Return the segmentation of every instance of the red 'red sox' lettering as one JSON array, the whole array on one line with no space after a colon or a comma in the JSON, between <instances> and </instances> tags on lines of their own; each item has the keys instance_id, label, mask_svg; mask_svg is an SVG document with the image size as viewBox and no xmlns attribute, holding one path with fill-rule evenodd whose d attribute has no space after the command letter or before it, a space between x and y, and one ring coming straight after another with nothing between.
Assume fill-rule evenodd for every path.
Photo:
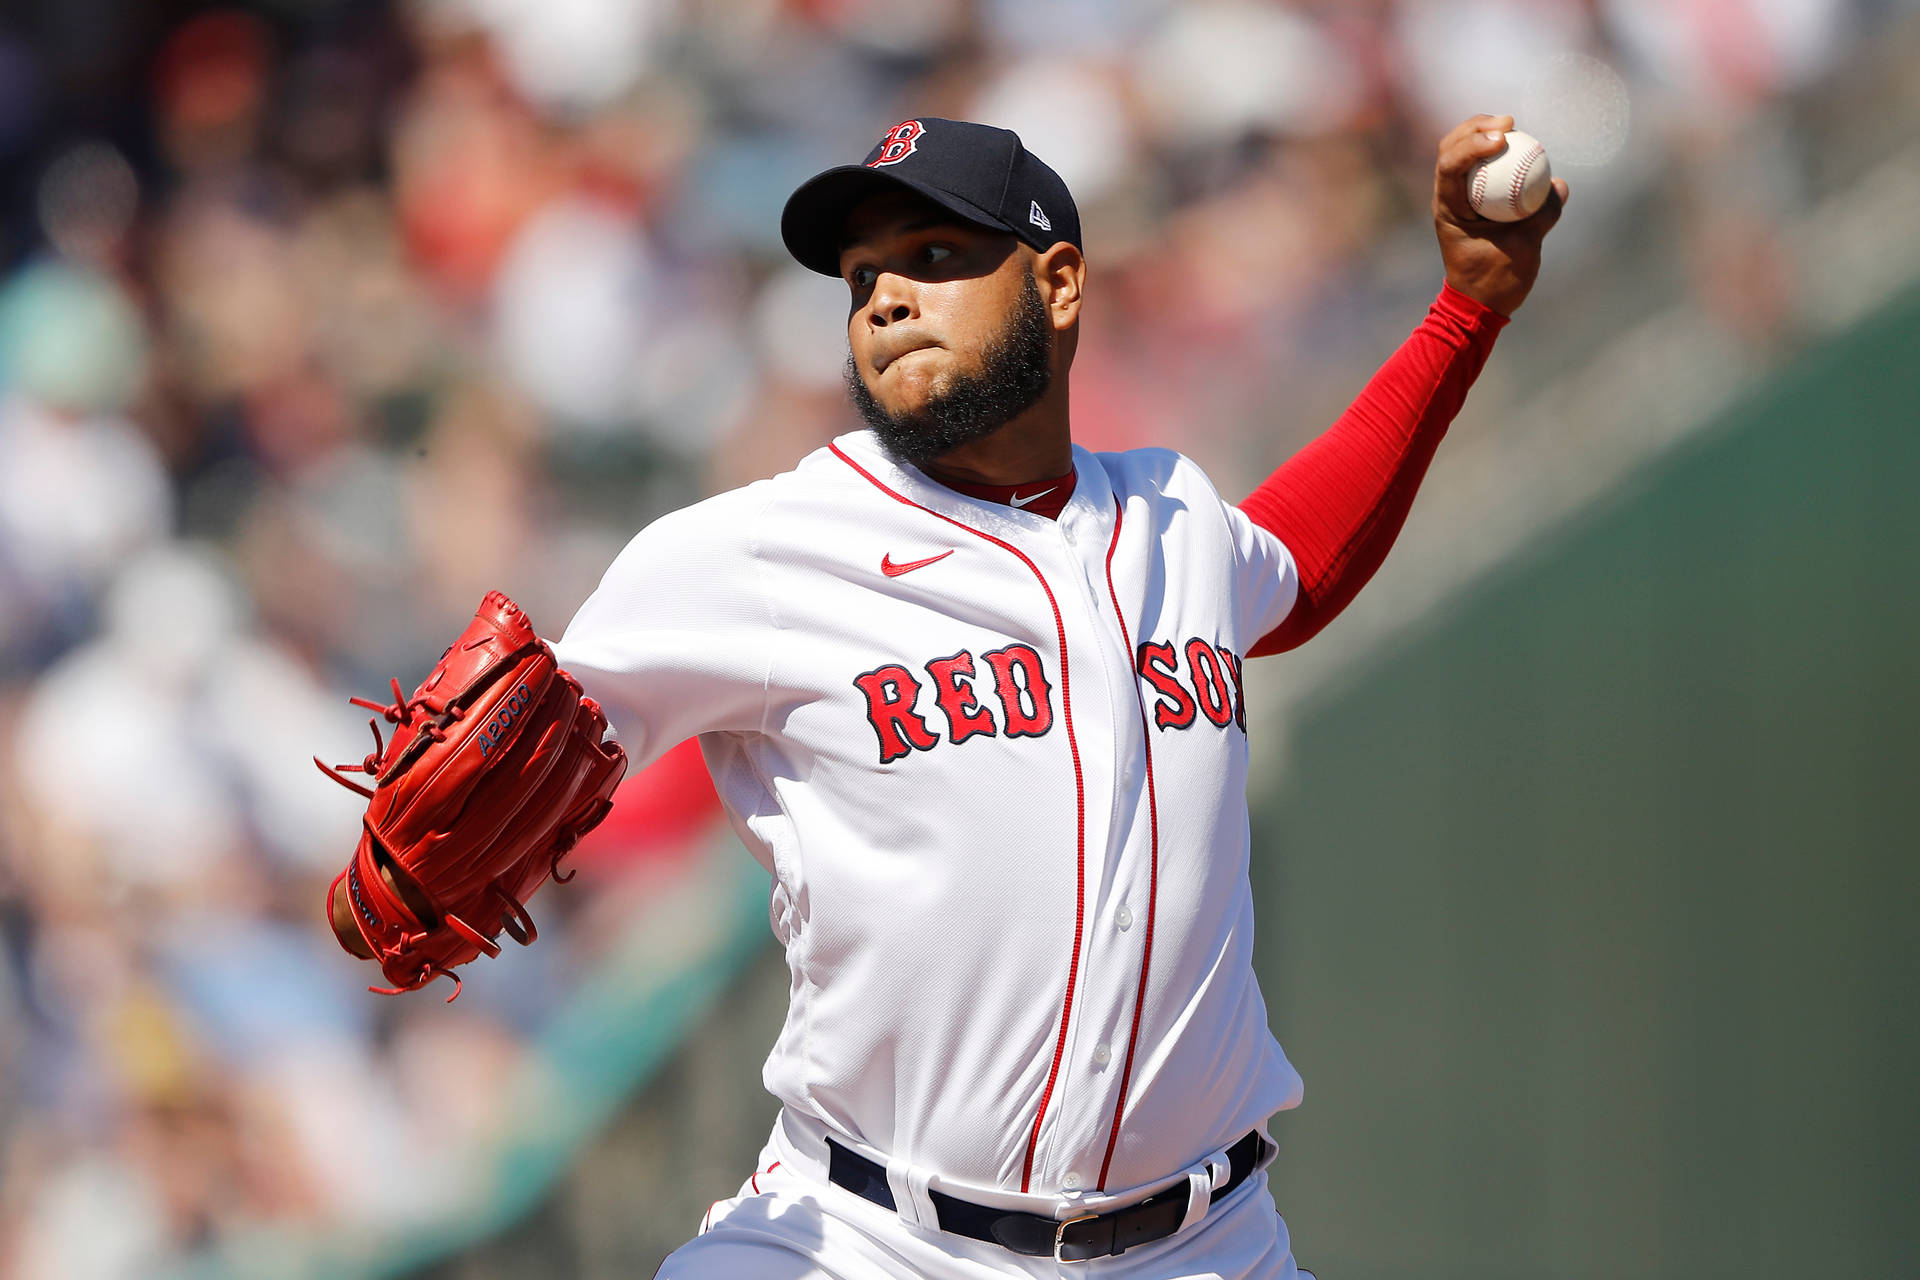
<instances>
[{"instance_id":1,"label":"red 'red sox' lettering","mask_svg":"<svg viewBox=\"0 0 1920 1280\"><path fill-rule=\"evenodd\" d=\"M1154 709L1154 722L1158 728L1185 728L1193 723L1196 711L1195 701L1178 679L1176 651L1171 644L1144 642L1139 646L1138 670L1161 696Z\"/></svg>"},{"instance_id":2,"label":"red 'red sox' lettering","mask_svg":"<svg viewBox=\"0 0 1920 1280\"><path fill-rule=\"evenodd\" d=\"M1246 718L1243 676L1243 657L1221 647L1218 651L1232 684L1236 723L1244 735L1246 729Z\"/></svg>"},{"instance_id":3,"label":"red 'red sox' lettering","mask_svg":"<svg viewBox=\"0 0 1920 1280\"><path fill-rule=\"evenodd\" d=\"M904 666L890 664L855 677L853 683L866 697L868 718L879 738L880 763L887 763L910 754L914 750L930 750L940 739L913 707L922 686Z\"/></svg>"},{"instance_id":4,"label":"red 'red sox' lettering","mask_svg":"<svg viewBox=\"0 0 1920 1280\"><path fill-rule=\"evenodd\" d=\"M1144 642L1139 645L1136 670L1158 696L1153 707L1153 722L1158 729L1188 729L1201 717L1222 729L1232 722L1246 733L1242 656L1195 636L1181 647L1169 642ZM1180 659L1184 654L1186 679L1181 678Z\"/></svg>"},{"instance_id":5,"label":"red 'red sox' lettering","mask_svg":"<svg viewBox=\"0 0 1920 1280\"><path fill-rule=\"evenodd\" d=\"M1225 727L1233 717L1231 701L1219 656L1213 647L1203 640L1196 638L1189 641L1185 647L1191 679L1202 711L1208 720L1217 726Z\"/></svg>"},{"instance_id":6,"label":"red 'red sox' lettering","mask_svg":"<svg viewBox=\"0 0 1920 1280\"><path fill-rule=\"evenodd\" d=\"M925 665L934 685L936 702L947 719L949 729L948 740L956 745L977 734L995 735L995 722L990 712L980 706L969 679L975 675L973 655L964 649L951 657L932 660Z\"/></svg>"},{"instance_id":7,"label":"red 'red sox' lettering","mask_svg":"<svg viewBox=\"0 0 1920 1280\"><path fill-rule=\"evenodd\" d=\"M1006 736L1042 736L1052 727L1051 690L1038 653L1026 645L1014 645L983 655L983 660L993 669L997 694L1002 704Z\"/></svg>"},{"instance_id":8,"label":"red 'red sox' lettering","mask_svg":"<svg viewBox=\"0 0 1920 1280\"><path fill-rule=\"evenodd\" d=\"M975 657L968 649L923 664L932 687L933 703L947 724L946 742L960 744L975 736L1040 737L1053 728L1052 686L1039 653L1029 646L1016 644ZM876 734L880 763L886 764L940 744L942 736L916 706L924 685L902 664L889 664L854 677L852 682L865 698L867 717ZM983 701L990 672L992 684L991 696L999 711Z\"/></svg>"}]
</instances>

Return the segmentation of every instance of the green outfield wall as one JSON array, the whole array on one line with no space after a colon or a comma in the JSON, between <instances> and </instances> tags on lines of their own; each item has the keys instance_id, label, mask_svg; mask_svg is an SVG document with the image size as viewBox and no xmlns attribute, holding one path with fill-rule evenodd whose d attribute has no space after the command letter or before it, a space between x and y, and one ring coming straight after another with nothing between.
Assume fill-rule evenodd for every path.
<instances>
[{"instance_id":1,"label":"green outfield wall","mask_svg":"<svg viewBox=\"0 0 1920 1280\"><path fill-rule=\"evenodd\" d=\"M1843 342L1814 353L1719 425L1402 644L1298 721L1284 781L1253 797L1261 969L1274 1026L1306 1078L1306 1105L1275 1122L1283 1147L1274 1184L1303 1262L1329 1280L1912 1278L1920 1270L1920 675L1920 298L1910 298ZM1338 623L1315 644L1341 644Z\"/></svg>"}]
</instances>

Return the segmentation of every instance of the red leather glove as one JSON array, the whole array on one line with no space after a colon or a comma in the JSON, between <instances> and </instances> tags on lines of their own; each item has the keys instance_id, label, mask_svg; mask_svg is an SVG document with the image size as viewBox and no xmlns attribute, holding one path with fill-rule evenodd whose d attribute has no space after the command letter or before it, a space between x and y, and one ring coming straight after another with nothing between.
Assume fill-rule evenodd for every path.
<instances>
[{"instance_id":1,"label":"red leather glove","mask_svg":"<svg viewBox=\"0 0 1920 1280\"><path fill-rule=\"evenodd\" d=\"M517 606L501 592L490 592L471 623L412 696L403 698L396 678L390 706L354 698L396 726L392 738L382 744L377 720L370 721L377 747L361 764L319 768L369 800L361 839L347 867L329 888L328 911L336 935L349 953L378 960L391 987L369 989L386 995L417 989L443 974L462 985L452 970L482 954L498 955L501 931L527 946L538 934L524 903L550 875L561 881L559 862L607 813L627 760L617 743L603 742L607 724L600 708L563 669ZM344 777L342 770L372 775L371 789Z\"/></svg>"}]
</instances>

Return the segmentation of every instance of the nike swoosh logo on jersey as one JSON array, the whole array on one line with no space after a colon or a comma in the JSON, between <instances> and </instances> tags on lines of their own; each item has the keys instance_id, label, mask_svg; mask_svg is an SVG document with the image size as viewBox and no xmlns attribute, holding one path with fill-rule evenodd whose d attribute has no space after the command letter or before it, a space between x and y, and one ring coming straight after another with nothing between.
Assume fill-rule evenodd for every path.
<instances>
[{"instance_id":1,"label":"nike swoosh logo on jersey","mask_svg":"<svg viewBox=\"0 0 1920 1280\"><path fill-rule=\"evenodd\" d=\"M897 577L932 564L953 554L953 548L936 555L919 560L903 563L891 562L890 554L882 554L881 570L887 577Z\"/></svg>"},{"instance_id":2,"label":"nike swoosh logo on jersey","mask_svg":"<svg viewBox=\"0 0 1920 1280\"><path fill-rule=\"evenodd\" d=\"M1016 508L1024 508L1060 487L1056 485L1046 490L1023 497L1016 496L1009 499L1010 505Z\"/></svg>"}]
</instances>

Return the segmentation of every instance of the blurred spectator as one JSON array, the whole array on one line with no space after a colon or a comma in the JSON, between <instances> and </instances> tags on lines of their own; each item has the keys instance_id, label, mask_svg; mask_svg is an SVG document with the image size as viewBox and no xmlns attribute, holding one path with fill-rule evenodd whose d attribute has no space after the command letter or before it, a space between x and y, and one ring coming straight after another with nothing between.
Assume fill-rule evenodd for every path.
<instances>
[{"instance_id":1,"label":"blurred spectator","mask_svg":"<svg viewBox=\"0 0 1920 1280\"><path fill-rule=\"evenodd\" d=\"M56 259L33 261L0 287L0 367L6 383L0 406L0 587L0 674L10 656L40 659L83 627L90 601L125 557L165 536L172 524L172 500L165 472L153 445L122 414L134 394L146 356L146 337L132 304L109 278L71 263Z\"/></svg>"},{"instance_id":2,"label":"blurred spectator","mask_svg":"<svg viewBox=\"0 0 1920 1280\"><path fill-rule=\"evenodd\" d=\"M1858 9L1844 0L1607 0L1602 9L1623 50L1662 88L1692 108L1741 113L1787 90L1802 87L1834 65L1855 36Z\"/></svg>"}]
</instances>

